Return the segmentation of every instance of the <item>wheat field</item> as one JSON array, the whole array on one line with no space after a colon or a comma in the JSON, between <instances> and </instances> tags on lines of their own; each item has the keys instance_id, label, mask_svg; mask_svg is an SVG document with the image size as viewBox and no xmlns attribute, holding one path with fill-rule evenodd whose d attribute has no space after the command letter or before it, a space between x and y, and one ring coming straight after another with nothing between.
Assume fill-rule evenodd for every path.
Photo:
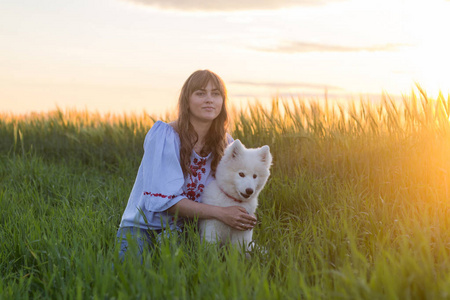
<instances>
[{"instance_id":1,"label":"wheat field","mask_svg":"<svg viewBox=\"0 0 450 300\"><path fill-rule=\"evenodd\" d=\"M0 299L360 299L450 299L450 159L450 98L442 95L433 100L417 85L417 89L398 102L385 95L376 103L365 100L350 102L344 106L325 99L309 100L300 98L274 99L270 107L255 104L241 110L232 110L231 135L249 147L269 145L274 158L271 178L261 194L254 237L257 244L249 260L235 248L203 244L194 228L187 228L187 238L174 237L163 240L158 249L145 255L143 262L131 259L119 264L115 235L139 166L145 134L157 119L170 120L174 115L119 115L60 109L44 114L0 115Z\"/></svg>"}]
</instances>

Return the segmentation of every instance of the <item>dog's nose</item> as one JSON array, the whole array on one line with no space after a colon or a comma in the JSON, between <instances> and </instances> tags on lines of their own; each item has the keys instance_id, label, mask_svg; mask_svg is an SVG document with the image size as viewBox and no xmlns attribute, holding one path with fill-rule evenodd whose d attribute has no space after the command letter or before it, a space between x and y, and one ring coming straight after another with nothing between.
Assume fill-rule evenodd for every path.
<instances>
[{"instance_id":1,"label":"dog's nose","mask_svg":"<svg viewBox=\"0 0 450 300\"><path fill-rule=\"evenodd\" d=\"M246 191L247 194L250 195L253 193L253 189L249 188L247 188Z\"/></svg>"}]
</instances>

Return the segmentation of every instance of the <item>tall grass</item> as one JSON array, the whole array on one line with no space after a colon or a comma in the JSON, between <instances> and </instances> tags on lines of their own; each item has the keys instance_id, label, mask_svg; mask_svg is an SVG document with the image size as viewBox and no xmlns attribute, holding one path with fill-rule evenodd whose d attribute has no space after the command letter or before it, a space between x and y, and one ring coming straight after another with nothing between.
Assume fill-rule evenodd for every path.
<instances>
[{"instance_id":1,"label":"tall grass","mask_svg":"<svg viewBox=\"0 0 450 300\"><path fill-rule=\"evenodd\" d=\"M45 114L20 116L4 115L0 118L0 267L1 273L0 298L71 298L266 299L450 299L450 204L449 200L450 144L450 99L442 96L432 99L417 85L418 93L413 92L398 102L385 95L378 104L360 100L344 106L326 100L274 99L270 108L257 104L233 113L232 135L251 148L268 143L274 156L272 175L260 198L257 226L254 235L257 246L248 260L235 249L205 245L191 227L187 237L175 237L164 241L156 251L146 254L143 264L131 259L118 263L115 234L140 162L144 136L157 118L146 115L102 115L79 111L56 111Z\"/></svg>"}]
</instances>

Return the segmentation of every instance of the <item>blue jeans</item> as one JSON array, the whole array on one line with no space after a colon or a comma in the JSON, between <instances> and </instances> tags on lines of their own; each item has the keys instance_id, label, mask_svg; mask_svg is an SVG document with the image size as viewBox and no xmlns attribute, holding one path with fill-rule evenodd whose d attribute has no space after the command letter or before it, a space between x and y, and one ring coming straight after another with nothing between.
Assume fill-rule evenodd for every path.
<instances>
[{"instance_id":1,"label":"blue jeans","mask_svg":"<svg viewBox=\"0 0 450 300\"><path fill-rule=\"evenodd\" d=\"M154 249L155 243L155 239L163 230L158 230L152 231L136 227L124 227L119 229L116 236L117 238L117 242L120 246L119 257L120 261L123 262L125 258L125 254L127 251L129 246L127 236L135 240L137 244L138 251L137 255L141 258L141 262L142 264L144 249L150 251Z\"/></svg>"}]
</instances>

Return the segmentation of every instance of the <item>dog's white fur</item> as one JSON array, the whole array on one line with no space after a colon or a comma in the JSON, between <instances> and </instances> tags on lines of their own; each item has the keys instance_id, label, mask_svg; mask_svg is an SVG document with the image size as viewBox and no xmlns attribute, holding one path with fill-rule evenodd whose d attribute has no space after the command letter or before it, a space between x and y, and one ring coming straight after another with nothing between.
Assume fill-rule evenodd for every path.
<instances>
[{"instance_id":1,"label":"dog's white fur","mask_svg":"<svg viewBox=\"0 0 450 300\"><path fill-rule=\"evenodd\" d=\"M245 148L239 140L236 140L226 148L223 156L217 167L216 172L215 179L206 187L202 197L202 202L207 204L225 207L238 205L245 208L250 215L254 215L258 204L258 195L265 185L270 174L270 167L272 162L272 158L269 147L266 145L260 148L252 149ZM244 245L246 250L252 239L253 230L242 231L232 228L225 224L215 219L206 219L200 221L199 227L202 238L210 242L214 242L218 241L222 244L229 242L236 245Z\"/></svg>"}]
</instances>

